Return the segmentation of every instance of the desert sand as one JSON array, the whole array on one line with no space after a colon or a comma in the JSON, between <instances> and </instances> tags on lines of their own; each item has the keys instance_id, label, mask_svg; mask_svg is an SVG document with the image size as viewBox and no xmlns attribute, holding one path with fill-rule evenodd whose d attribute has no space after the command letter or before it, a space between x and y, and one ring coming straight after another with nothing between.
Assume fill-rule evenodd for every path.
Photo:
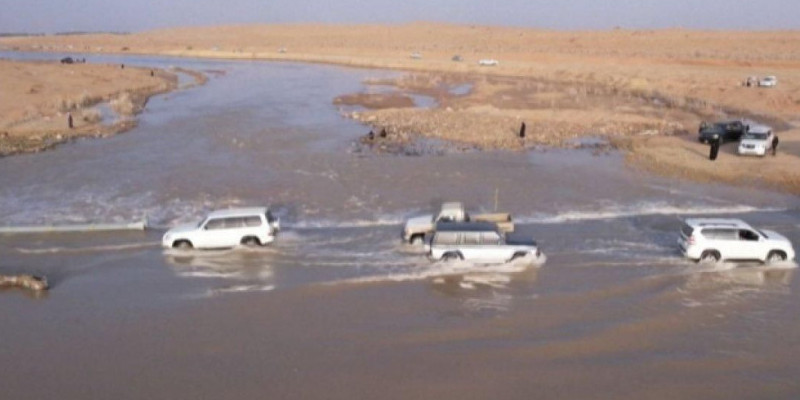
<instances>
[{"instance_id":1,"label":"desert sand","mask_svg":"<svg viewBox=\"0 0 800 400\"><path fill-rule=\"evenodd\" d=\"M0 95L0 155L39 151L75 138L91 136L105 136L129 129L136 124L131 117L141 111L150 96L173 89L177 82L176 75L165 71L153 70L153 77L150 69L90 64L61 64L57 61L49 62L25 62L0 60L0 85L3 89ZM98 106L106 105L110 111L105 119ZM69 128L68 119L71 114L74 128Z\"/></svg>"},{"instance_id":2,"label":"desert sand","mask_svg":"<svg viewBox=\"0 0 800 400\"><path fill-rule=\"evenodd\" d=\"M571 145L577 137L602 136L626 151L631 164L662 173L695 179L768 186L800 194L800 35L800 31L775 31L771 32L666 30L550 31L532 29L416 23L384 26L294 25L251 25L165 29L126 35L91 35L0 38L0 48L14 50L134 53L216 58L314 62L408 71L406 76L387 82L367 82L369 87L388 86L400 94L371 93L344 93L333 102L343 105L361 104L367 110L346 114L376 129L387 129L387 141L402 142L418 135L444 139L472 148L526 149L540 145ZM724 146L721 159L713 163L707 160L707 147L695 141L699 121L747 117L773 126L782 140L779 157L743 158L733 155L733 145ZM776 88L745 87L742 83L748 76L776 75L780 81ZM413 108L404 94L421 94L435 97L438 106L427 109ZM480 59L498 59L497 66L479 66ZM453 93L450 88L467 84L469 93ZM517 133L522 122L527 123L526 138L520 139Z\"/></svg>"}]
</instances>

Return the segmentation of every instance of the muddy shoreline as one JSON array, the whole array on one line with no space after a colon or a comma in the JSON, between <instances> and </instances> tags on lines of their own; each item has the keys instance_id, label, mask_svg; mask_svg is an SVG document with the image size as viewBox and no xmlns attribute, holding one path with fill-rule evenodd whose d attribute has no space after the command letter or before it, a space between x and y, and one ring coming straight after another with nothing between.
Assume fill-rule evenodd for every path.
<instances>
[{"instance_id":1,"label":"muddy shoreline","mask_svg":"<svg viewBox=\"0 0 800 400\"><path fill-rule=\"evenodd\" d=\"M360 122L372 133L360 137L356 150L401 155L444 154L448 152L494 150L522 151L551 148L587 148L599 155L615 149L624 153L630 166L659 174L706 182L718 181L740 185L768 187L800 195L800 176L792 170L780 167L784 163L795 164L799 155L794 152L781 154L780 160L739 159L732 144L727 145L729 156L744 164L758 162L769 165L765 168L716 168L706 160L704 146L696 143L696 127L700 122L736 118L769 124L779 134L794 140L793 124L777 116L759 114L691 98L674 98L661 93L598 85L579 85L574 82L549 81L538 78L486 77L464 74L410 73L394 79L366 80L367 91L335 97L333 104L359 107L356 111L343 110L342 114ZM427 96L436 103L433 107L412 107L407 104L414 96ZM455 93L452 89L465 86L470 90ZM683 151L666 157L662 153L674 152L676 148ZM376 92L374 85L383 88Z\"/></svg>"},{"instance_id":2,"label":"muddy shoreline","mask_svg":"<svg viewBox=\"0 0 800 400\"><path fill-rule=\"evenodd\" d=\"M8 38L0 40L1 47L22 51L65 51L70 48L93 53L142 54L236 60L293 61L403 71L405 78L365 80L370 90L364 93L342 93L332 101L347 116L365 124L365 132L387 130L387 138L358 141L357 151L372 149L386 153L414 155L468 150L526 150L542 146L571 147L582 137L602 137L627 152L631 167L669 175L678 169L682 178L704 181L708 179L748 186L764 186L800 194L800 171L800 129L794 128L800 107L798 92L800 53L791 44L799 32L705 32L685 30L566 32L418 23L398 26L228 26L167 29L121 36L89 35L39 38ZM780 135L787 151L775 159L740 159L728 150L735 168L723 166L728 161L709 164L703 147L693 140L699 121L749 118L771 125ZM779 75L780 85L770 89L743 86L741 81L750 75ZM501 60L498 66L482 67L476 61L489 56ZM436 106L416 108L419 97L429 98ZM452 88L470 84L468 93L453 93ZM527 125L525 138L519 138L523 121Z\"/></svg>"},{"instance_id":3,"label":"muddy shoreline","mask_svg":"<svg viewBox=\"0 0 800 400\"><path fill-rule=\"evenodd\" d=\"M171 70L117 66L110 66L102 64L60 65L55 62L27 61L4 61L2 66L6 71L10 68L34 68L37 72L30 82L23 82L22 86L29 86L28 93L47 92L50 98L31 99L26 102L4 106L5 111L0 119L0 157L44 151L75 140L106 137L126 132L136 127L138 122L136 116L142 112L151 97L173 91L178 88L177 72L187 74L195 80L192 86L201 85L207 81L207 77L199 72L181 68ZM153 79L155 83L148 83L141 79L113 86L107 83L119 79L122 74L130 75L131 71L139 75ZM91 74L91 83L71 78L76 72L83 75ZM92 95L81 87L91 87ZM47 82L58 82L49 88ZM54 106L52 98L60 99ZM78 97L71 93L79 93L84 90ZM83 67L91 70L83 73Z\"/></svg>"}]
</instances>

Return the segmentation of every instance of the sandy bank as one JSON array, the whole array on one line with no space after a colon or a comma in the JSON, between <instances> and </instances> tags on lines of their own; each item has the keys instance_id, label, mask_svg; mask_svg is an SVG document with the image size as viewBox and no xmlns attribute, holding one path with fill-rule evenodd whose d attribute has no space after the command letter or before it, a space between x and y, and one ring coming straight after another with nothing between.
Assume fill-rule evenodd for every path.
<instances>
[{"instance_id":1,"label":"sandy bank","mask_svg":"<svg viewBox=\"0 0 800 400\"><path fill-rule=\"evenodd\" d=\"M455 142L470 148L524 149L540 145L563 145L580 136L611 136L631 153L630 162L648 169L687 177L770 186L800 193L791 169L797 152L786 153L774 167L761 168L774 160L745 160L755 166L744 171L716 172L701 155L705 150L692 140L700 120L748 117L770 124L779 132L796 126L800 112L800 31L752 32L741 31L625 30L570 32L509 28L417 23L404 25L331 26L325 25L226 26L166 29L127 35L89 35L0 39L0 47L17 50L134 53L239 59L289 60L405 70L412 74L392 82L371 82L390 87L396 93L346 93L332 102L342 106L362 105L367 109L347 114L371 126L388 128L389 139L401 144L417 135ZM778 75L779 85L769 89L742 86L745 77ZM410 108L411 95L431 96L438 106L427 109ZM468 94L450 93L453 86L470 84ZM498 59L499 66L479 66L479 59ZM523 120L527 124L526 138L520 139L517 133ZM791 133L785 139L791 149ZM742 173L752 178L735 179Z\"/></svg>"},{"instance_id":2,"label":"sandy bank","mask_svg":"<svg viewBox=\"0 0 800 400\"><path fill-rule=\"evenodd\" d=\"M3 89L0 95L0 155L39 151L79 137L104 136L124 131L134 126L136 122L132 117L142 110L150 96L174 89L178 83L174 73L158 70L151 69L91 64L60 64L56 62L24 62L0 60L0 85ZM68 127L68 118L72 116L73 128Z\"/></svg>"}]
</instances>

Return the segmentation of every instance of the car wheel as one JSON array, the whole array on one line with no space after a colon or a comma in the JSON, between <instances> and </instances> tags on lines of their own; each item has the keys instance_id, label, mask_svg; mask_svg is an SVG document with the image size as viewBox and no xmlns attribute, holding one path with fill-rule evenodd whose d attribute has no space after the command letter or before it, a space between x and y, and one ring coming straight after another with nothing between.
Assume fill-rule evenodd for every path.
<instances>
[{"instance_id":1,"label":"car wheel","mask_svg":"<svg viewBox=\"0 0 800 400\"><path fill-rule=\"evenodd\" d=\"M173 244L173 248L184 249L184 250L193 248L193 246L191 242L186 240L181 240L174 243Z\"/></svg>"},{"instance_id":2,"label":"car wheel","mask_svg":"<svg viewBox=\"0 0 800 400\"><path fill-rule=\"evenodd\" d=\"M414 235L410 240L410 244L416 246L425 244L424 243L424 235Z\"/></svg>"},{"instance_id":3,"label":"car wheel","mask_svg":"<svg viewBox=\"0 0 800 400\"><path fill-rule=\"evenodd\" d=\"M707 250L702 253L698 262L703 263L716 263L720 261L721 258L720 253L714 250Z\"/></svg>"},{"instance_id":4,"label":"car wheel","mask_svg":"<svg viewBox=\"0 0 800 400\"><path fill-rule=\"evenodd\" d=\"M254 237L246 237L241 240L241 244L249 247L260 246L261 244L258 238Z\"/></svg>"},{"instance_id":5,"label":"car wheel","mask_svg":"<svg viewBox=\"0 0 800 400\"><path fill-rule=\"evenodd\" d=\"M447 253L443 255L441 260L445 262L449 262L459 260L463 260L463 258L460 253Z\"/></svg>"},{"instance_id":6,"label":"car wheel","mask_svg":"<svg viewBox=\"0 0 800 400\"><path fill-rule=\"evenodd\" d=\"M786 256L783 252L779 251L772 251L768 254L767 259L767 263L774 263L778 262L785 261L787 257Z\"/></svg>"}]
</instances>

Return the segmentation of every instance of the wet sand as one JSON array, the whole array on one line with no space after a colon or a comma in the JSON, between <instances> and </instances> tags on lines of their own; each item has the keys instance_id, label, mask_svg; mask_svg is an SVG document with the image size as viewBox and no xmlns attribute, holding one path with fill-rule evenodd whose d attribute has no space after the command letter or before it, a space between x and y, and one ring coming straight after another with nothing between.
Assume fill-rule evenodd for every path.
<instances>
[{"instance_id":1,"label":"wet sand","mask_svg":"<svg viewBox=\"0 0 800 400\"><path fill-rule=\"evenodd\" d=\"M387 128L395 142L386 148L403 148L411 134L458 143L458 148L525 149L541 145L570 146L577 137L616 136L636 138L634 144L624 146L634 167L699 180L714 180L732 183L749 182L799 194L798 153L792 150L799 137L794 128L800 107L800 54L795 46L800 34L794 31L769 32L662 30L623 30L588 32L543 31L531 29L417 23L391 26L332 26L318 25L230 26L165 29L126 35L89 35L0 39L0 47L29 51L71 51L129 54L156 54L195 57L315 62L424 72L392 83L403 94L340 93L336 100L343 105L361 104L371 110L348 114L371 127ZM780 133L788 151L782 160L762 160L754 168L734 169L710 166L700 147L689 144L700 121L747 117L772 125ZM742 86L745 77L778 75L778 87L767 89ZM409 108L408 94L421 94L435 97L436 105L422 110ZM448 96L440 86L455 82L469 82L473 89L466 95ZM499 66L479 67L478 59L497 58ZM525 141L517 138L522 121L528 126ZM649 140L654 135L680 138Z\"/></svg>"}]
</instances>

